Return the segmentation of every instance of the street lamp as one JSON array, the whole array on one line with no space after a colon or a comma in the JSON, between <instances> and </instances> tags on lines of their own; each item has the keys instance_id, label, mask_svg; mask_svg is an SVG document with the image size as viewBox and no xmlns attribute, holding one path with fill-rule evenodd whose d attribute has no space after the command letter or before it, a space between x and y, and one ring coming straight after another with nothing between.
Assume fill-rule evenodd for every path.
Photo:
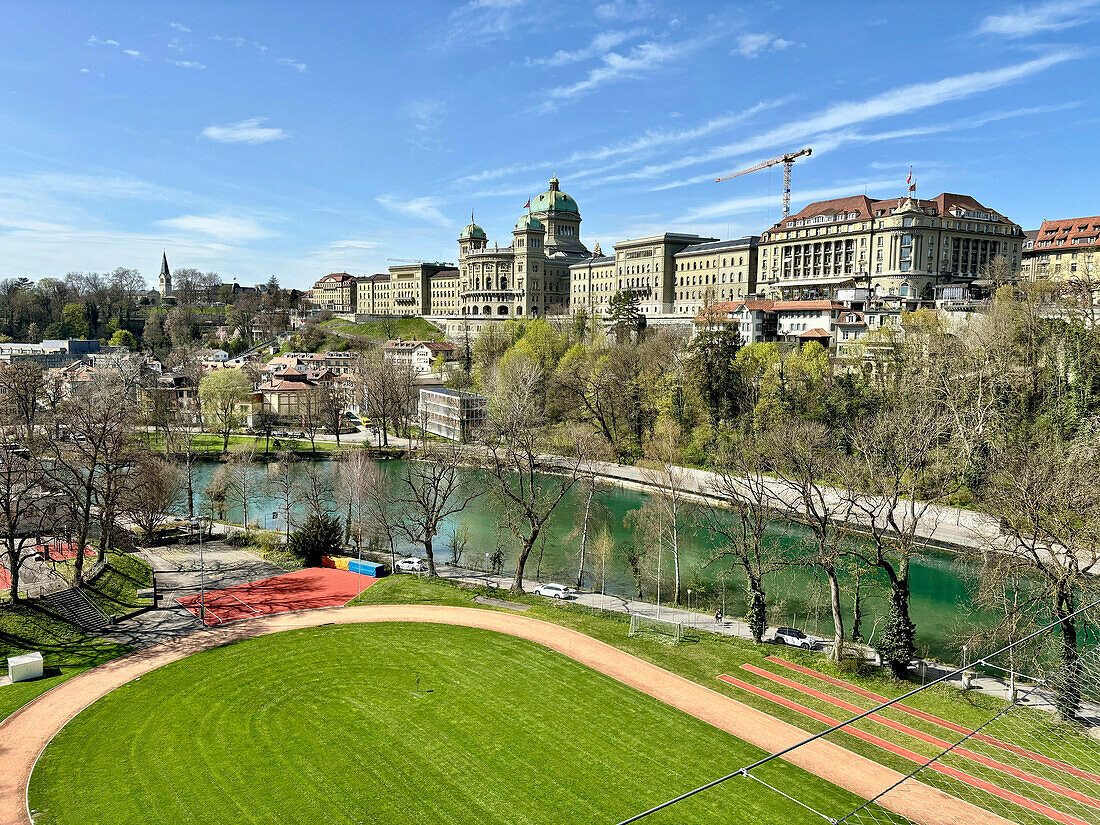
<instances>
[{"instance_id":1,"label":"street lamp","mask_svg":"<svg viewBox=\"0 0 1100 825\"><path fill-rule=\"evenodd\" d=\"M200 585L200 620L205 626L205 585L204 566L203 539L201 518L194 518L191 521L192 530L197 527L199 536Z\"/></svg>"},{"instance_id":2,"label":"street lamp","mask_svg":"<svg viewBox=\"0 0 1100 825\"><path fill-rule=\"evenodd\" d=\"M691 595L692 591L689 587L687 590L687 597L689 616L689 621L692 627L694 626L694 615L691 611Z\"/></svg>"}]
</instances>

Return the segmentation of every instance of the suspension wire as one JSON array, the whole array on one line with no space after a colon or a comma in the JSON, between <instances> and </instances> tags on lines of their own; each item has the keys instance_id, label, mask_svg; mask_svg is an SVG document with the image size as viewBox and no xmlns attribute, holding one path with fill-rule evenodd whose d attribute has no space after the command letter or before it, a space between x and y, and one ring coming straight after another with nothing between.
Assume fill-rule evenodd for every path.
<instances>
[{"instance_id":1,"label":"suspension wire","mask_svg":"<svg viewBox=\"0 0 1100 825\"><path fill-rule=\"evenodd\" d=\"M767 787L774 792L782 796L800 806L810 811L828 822L832 825L838 825L838 821L832 818L784 792L755 775L750 774L746 772L745 776Z\"/></svg>"},{"instance_id":2,"label":"suspension wire","mask_svg":"<svg viewBox=\"0 0 1100 825\"><path fill-rule=\"evenodd\" d=\"M845 822L915 776L930 765L940 760L1016 707L1018 703L1010 701L1007 705L985 722L946 748L942 752L916 768L872 798L867 800L841 819L836 821L837 825ZM1051 678L1047 678L1026 691L1019 701L1022 702L1049 682ZM1085 653L1085 657L1093 655L1100 649L1100 644Z\"/></svg>"},{"instance_id":3,"label":"suspension wire","mask_svg":"<svg viewBox=\"0 0 1100 825\"><path fill-rule=\"evenodd\" d=\"M934 680L835 725L821 732L764 757L751 764L684 793L619 822L617 825L629 825L662 810L736 777L748 775L748 772L865 718L937 684L942 683L1015 647L1036 637L1100 604L1100 598L1078 609L1070 614L1035 631L966 666L960 667Z\"/></svg>"}]
</instances>

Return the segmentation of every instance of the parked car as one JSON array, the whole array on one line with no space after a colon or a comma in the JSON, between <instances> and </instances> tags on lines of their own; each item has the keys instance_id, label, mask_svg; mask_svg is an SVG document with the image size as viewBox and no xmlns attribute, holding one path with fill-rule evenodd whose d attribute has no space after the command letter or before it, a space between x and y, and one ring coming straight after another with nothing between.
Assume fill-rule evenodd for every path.
<instances>
[{"instance_id":1,"label":"parked car","mask_svg":"<svg viewBox=\"0 0 1100 825\"><path fill-rule=\"evenodd\" d=\"M427 564L423 559L416 557L407 557L397 561L394 566L398 572L418 573L427 571Z\"/></svg>"},{"instance_id":2,"label":"parked car","mask_svg":"<svg viewBox=\"0 0 1100 825\"><path fill-rule=\"evenodd\" d=\"M574 598L573 592L565 585L554 583L546 583L538 586L533 590L533 594L545 597L566 600Z\"/></svg>"},{"instance_id":3,"label":"parked car","mask_svg":"<svg viewBox=\"0 0 1100 825\"><path fill-rule=\"evenodd\" d=\"M802 649L811 650L815 649L821 644L822 640L804 633L796 628L784 627L778 627L771 639L772 643L802 648Z\"/></svg>"}]
</instances>

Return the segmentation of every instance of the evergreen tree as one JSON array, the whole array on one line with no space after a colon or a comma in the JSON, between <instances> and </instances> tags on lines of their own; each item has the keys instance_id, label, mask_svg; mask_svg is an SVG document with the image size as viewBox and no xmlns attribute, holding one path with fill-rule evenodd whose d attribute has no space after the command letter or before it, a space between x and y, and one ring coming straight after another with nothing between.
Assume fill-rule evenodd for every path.
<instances>
[{"instance_id":1,"label":"evergreen tree","mask_svg":"<svg viewBox=\"0 0 1100 825\"><path fill-rule=\"evenodd\" d=\"M741 347L736 329L724 328L699 332L689 347L686 373L689 380L715 422L732 419L741 412L742 400L744 396L740 371L737 364L737 354Z\"/></svg>"},{"instance_id":2,"label":"evergreen tree","mask_svg":"<svg viewBox=\"0 0 1100 825\"><path fill-rule=\"evenodd\" d=\"M645 319L639 308L639 299L636 293L628 290L616 292L610 299L605 320L608 329L619 343L630 340L633 335L641 332L645 326Z\"/></svg>"},{"instance_id":3,"label":"evergreen tree","mask_svg":"<svg viewBox=\"0 0 1100 825\"><path fill-rule=\"evenodd\" d=\"M341 547L342 530L339 518L313 514L300 529L291 534L288 548L309 566L316 567L320 566L322 556L339 554Z\"/></svg>"}]
</instances>

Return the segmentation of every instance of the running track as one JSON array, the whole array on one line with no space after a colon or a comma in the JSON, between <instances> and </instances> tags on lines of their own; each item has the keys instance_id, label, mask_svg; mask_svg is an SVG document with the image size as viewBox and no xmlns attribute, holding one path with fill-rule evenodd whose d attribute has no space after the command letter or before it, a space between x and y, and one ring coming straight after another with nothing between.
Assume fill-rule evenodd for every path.
<instances>
[{"instance_id":1,"label":"running track","mask_svg":"<svg viewBox=\"0 0 1100 825\"><path fill-rule=\"evenodd\" d=\"M200 651L236 641L282 631L319 625L370 622L411 621L465 626L501 632L541 644L771 753L805 739L805 732L764 713L597 640L561 626L518 615L470 608L420 605L387 605L344 608L260 617L217 628L208 629L124 656L67 680L0 723L0 825L31 825L26 803L27 788L35 762L50 740L73 716L110 691L154 669ZM786 760L864 798L870 798L902 777L896 772L825 740L817 740L785 756ZM887 794L880 804L920 825L1010 825L1009 821L922 783L907 782L904 791ZM721 766L715 773L737 766Z\"/></svg>"}]
</instances>

